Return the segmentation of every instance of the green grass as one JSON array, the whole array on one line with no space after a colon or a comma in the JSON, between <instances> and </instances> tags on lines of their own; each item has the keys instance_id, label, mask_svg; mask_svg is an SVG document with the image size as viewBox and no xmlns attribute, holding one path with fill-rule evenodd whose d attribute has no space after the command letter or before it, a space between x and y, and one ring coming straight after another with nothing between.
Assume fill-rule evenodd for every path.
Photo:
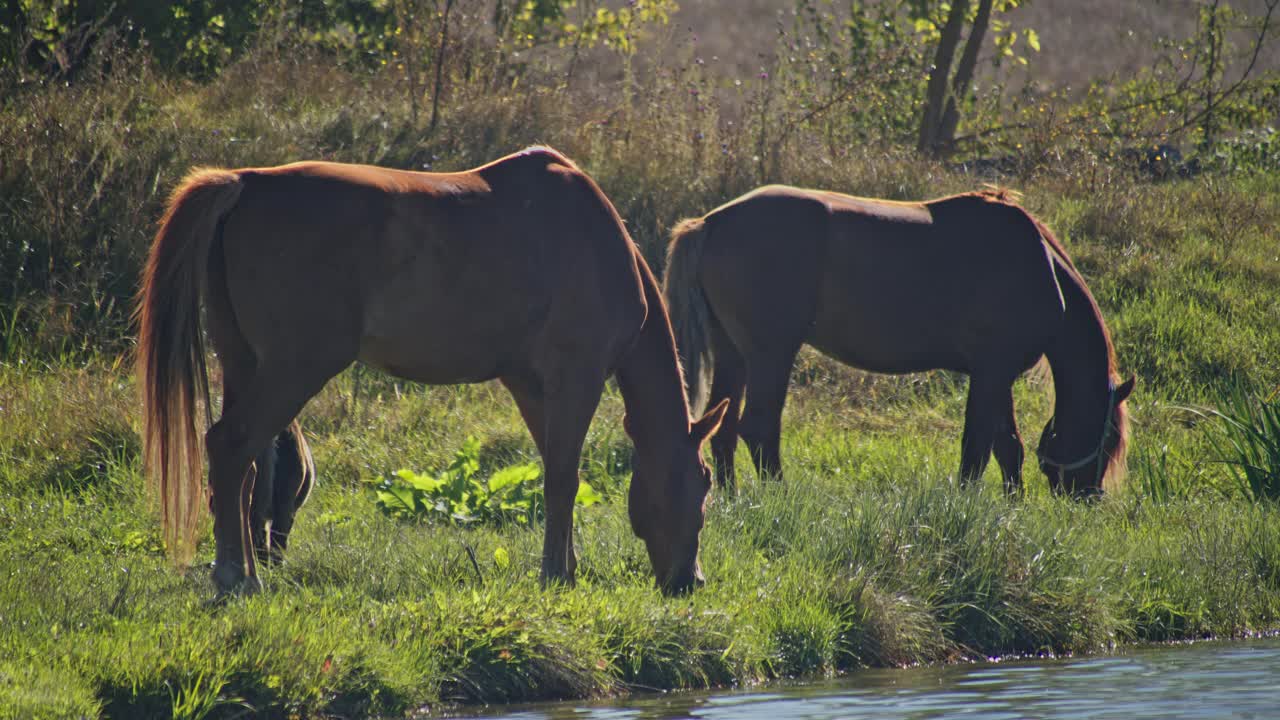
<instances>
[{"instance_id":1,"label":"green grass","mask_svg":"<svg viewBox=\"0 0 1280 720\"><path fill-rule=\"evenodd\" d=\"M605 503L579 510L576 535L581 563L577 588L543 592L536 579L542 533L523 526L460 528L447 523L404 523L385 516L359 481L402 464L442 470L470 434L483 440L482 462L496 468L533 456L515 410L497 387L379 389L385 378L363 377L358 407L350 411L353 373L341 375L306 412L322 483L301 516L286 565L265 570L266 594L214 608L204 566L213 556L207 531L195 569L182 575L167 565L139 472L136 443L120 442L135 415L130 382L115 370L4 370L0 529L0 715L229 717L250 708L273 715L387 715L441 711L455 704L613 695L639 689L708 687L828 675L867 666L897 666L994 655L1093 652L1132 642L1246 634L1280 628L1280 508L1233 491L1220 464L1200 471L1222 491L1157 496L1138 481L1094 506L1051 498L1028 462L1029 498L1013 504L1001 496L993 469L981 491L960 491L948 478L957 459L963 387L944 374L922 383L896 377L861 380L806 353L786 419L787 484L744 483L739 495L715 497L704 536L703 562L710 583L691 598L668 600L654 590L642 544L631 535L625 512L626 459L618 459L621 400L610 391L588 438L586 471L609 496ZM1203 430L1158 420L1139 427L1137 445L1199 453ZM1048 410L1043 384L1019 385L1024 424L1037 424ZM864 388L864 399L843 394L854 380Z\"/></svg>"}]
</instances>

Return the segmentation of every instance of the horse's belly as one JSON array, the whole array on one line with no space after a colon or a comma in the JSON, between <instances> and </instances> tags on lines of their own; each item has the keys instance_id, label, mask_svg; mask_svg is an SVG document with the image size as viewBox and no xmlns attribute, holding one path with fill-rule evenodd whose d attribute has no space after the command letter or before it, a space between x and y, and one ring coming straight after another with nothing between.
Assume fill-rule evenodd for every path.
<instances>
[{"instance_id":1,"label":"horse's belly","mask_svg":"<svg viewBox=\"0 0 1280 720\"><path fill-rule=\"evenodd\" d=\"M549 300L537 281L520 272L519 262L500 264L474 248L467 261L442 259L428 253L417 258L400 272L390 275L385 283L365 295L360 353L360 360L401 377L432 384L446 384L484 381L500 376L524 356L530 337L541 322Z\"/></svg>"},{"instance_id":2,"label":"horse's belly","mask_svg":"<svg viewBox=\"0 0 1280 720\"><path fill-rule=\"evenodd\" d=\"M430 384L449 384L486 381L511 371L511 365L522 359L534 318L528 307L514 308L506 312L486 312L476 307L452 307L453 303L441 303L429 310L396 307L380 312L381 308L373 307L367 314L360 346L359 360L400 377Z\"/></svg>"},{"instance_id":3,"label":"horse's belly","mask_svg":"<svg viewBox=\"0 0 1280 720\"><path fill-rule=\"evenodd\" d=\"M500 374L498 359L491 353L459 352L456 344L443 341L431 347L380 338L366 337L362 339L359 361L398 377L428 384L455 384L477 382L493 379Z\"/></svg>"},{"instance_id":4,"label":"horse's belly","mask_svg":"<svg viewBox=\"0 0 1280 720\"><path fill-rule=\"evenodd\" d=\"M821 311L806 342L830 357L848 365L872 372L887 374L902 374L938 369L963 370L963 358L953 349L944 332L933 323L907 322L902 317L868 316L853 318L848 316L826 317Z\"/></svg>"},{"instance_id":5,"label":"horse's belly","mask_svg":"<svg viewBox=\"0 0 1280 720\"><path fill-rule=\"evenodd\" d=\"M937 369L964 370L959 358L947 353L924 349L900 349L896 352L882 347L878 348L855 347L848 344L833 345L819 341L812 341L808 343L824 354L847 365L870 372L885 374L902 374L920 372Z\"/></svg>"}]
</instances>

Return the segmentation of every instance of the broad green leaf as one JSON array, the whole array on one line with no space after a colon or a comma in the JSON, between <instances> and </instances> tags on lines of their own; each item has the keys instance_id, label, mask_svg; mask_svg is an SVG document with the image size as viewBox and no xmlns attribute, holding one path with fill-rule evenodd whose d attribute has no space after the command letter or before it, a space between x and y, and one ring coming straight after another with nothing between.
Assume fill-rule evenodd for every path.
<instances>
[{"instance_id":1,"label":"broad green leaf","mask_svg":"<svg viewBox=\"0 0 1280 720\"><path fill-rule=\"evenodd\" d=\"M507 488L538 480L541 475L541 469L538 464L528 463L504 468L494 473L488 481L488 488L491 493L498 493Z\"/></svg>"},{"instance_id":2,"label":"broad green leaf","mask_svg":"<svg viewBox=\"0 0 1280 720\"><path fill-rule=\"evenodd\" d=\"M587 507L603 501L604 496L593 488L592 486L584 481L579 484L575 499L575 503L580 506Z\"/></svg>"},{"instance_id":3,"label":"broad green leaf","mask_svg":"<svg viewBox=\"0 0 1280 720\"><path fill-rule=\"evenodd\" d=\"M403 469L396 472L395 475L410 486L425 493L432 493L439 489L444 483L442 479L436 478L426 474L419 474L407 469Z\"/></svg>"}]
</instances>

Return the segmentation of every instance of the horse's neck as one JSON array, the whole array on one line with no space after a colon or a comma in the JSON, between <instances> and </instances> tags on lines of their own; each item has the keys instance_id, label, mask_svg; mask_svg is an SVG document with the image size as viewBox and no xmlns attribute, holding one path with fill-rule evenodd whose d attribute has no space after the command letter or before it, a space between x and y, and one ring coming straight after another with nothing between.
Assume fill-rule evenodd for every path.
<instances>
[{"instance_id":1,"label":"horse's neck","mask_svg":"<svg viewBox=\"0 0 1280 720\"><path fill-rule=\"evenodd\" d=\"M641 276L649 309L637 341L618 367L617 378L626 409L628 428L638 449L664 446L689 431L688 406L678 362L673 334L664 313L655 280L647 270L642 268Z\"/></svg>"},{"instance_id":2,"label":"horse's neck","mask_svg":"<svg viewBox=\"0 0 1280 720\"><path fill-rule=\"evenodd\" d=\"M1053 375L1055 388L1055 416L1066 413L1079 416L1082 420L1096 416L1100 418L1104 411L1100 404L1106 396L1105 391L1111 382L1111 351L1105 328L1086 289L1074 273L1058 267L1058 276L1065 303L1065 312L1062 330L1050 345L1046 353Z\"/></svg>"}]
</instances>

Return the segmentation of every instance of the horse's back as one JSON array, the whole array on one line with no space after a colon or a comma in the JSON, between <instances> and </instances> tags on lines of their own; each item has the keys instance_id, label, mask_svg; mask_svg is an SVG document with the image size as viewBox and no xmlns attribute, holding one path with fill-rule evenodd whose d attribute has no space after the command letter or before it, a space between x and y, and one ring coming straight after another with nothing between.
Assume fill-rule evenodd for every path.
<instances>
[{"instance_id":1,"label":"horse's back","mask_svg":"<svg viewBox=\"0 0 1280 720\"><path fill-rule=\"evenodd\" d=\"M881 372L909 372L940 367L965 371L986 353L1032 356L1062 311L1050 252L1032 219L1020 208L988 194L963 195L920 203L878 200L817 190L768 185L716 209L705 218L708 233L700 278L714 313L744 353L802 333L803 340L849 364Z\"/></svg>"},{"instance_id":2,"label":"horse's back","mask_svg":"<svg viewBox=\"0 0 1280 720\"><path fill-rule=\"evenodd\" d=\"M1056 243L1042 234L1040 225L1025 209L1007 200L999 193L983 192L959 195L932 201L927 206L934 220L934 250L942 261L955 269L953 275L960 284L973 279L985 283L993 296L1010 299L1021 296L1023 304L1052 296L1051 311L1061 312L1061 300L1054 275L1054 262L1071 263L1057 252ZM1029 309L1046 309L1032 304Z\"/></svg>"},{"instance_id":3,"label":"horse's back","mask_svg":"<svg viewBox=\"0 0 1280 720\"><path fill-rule=\"evenodd\" d=\"M824 256L820 309L814 331L814 344L850 363L883 372L906 372L938 367L967 371L993 357L1015 357L1018 365L1033 363L1062 311L1051 256L1033 221L1021 208L984 195L961 195L920 204L929 222L912 217L909 221L857 212L838 213Z\"/></svg>"},{"instance_id":4,"label":"horse's back","mask_svg":"<svg viewBox=\"0 0 1280 720\"><path fill-rule=\"evenodd\" d=\"M399 375L436 383L483 380L498 376L527 355L550 324L559 334L561 326L599 326L581 342L613 342L600 336L610 327L638 332L645 308L629 239L594 183L556 151L535 148L466 172L418 173L355 165L313 162L241 172L246 192L225 225L228 283L238 311L250 316L247 330L262 342L292 314L306 311L324 318L319 324L338 342L350 342L361 359Z\"/></svg>"}]
</instances>

